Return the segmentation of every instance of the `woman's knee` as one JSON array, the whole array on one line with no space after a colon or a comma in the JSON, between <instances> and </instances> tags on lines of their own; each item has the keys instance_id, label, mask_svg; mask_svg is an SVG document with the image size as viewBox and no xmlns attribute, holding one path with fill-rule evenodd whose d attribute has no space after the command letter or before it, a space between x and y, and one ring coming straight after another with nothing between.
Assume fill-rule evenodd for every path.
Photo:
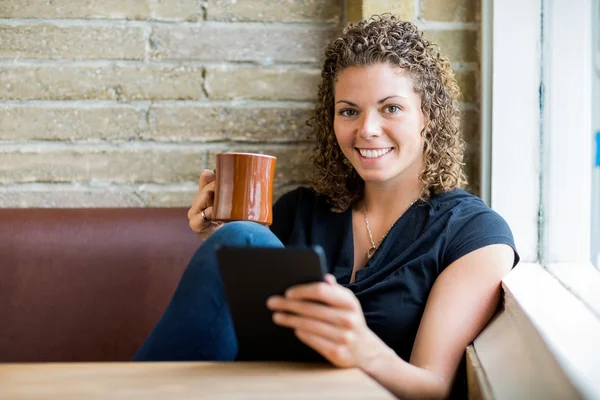
<instances>
[{"instance_id":1,"label":"woman's knee","mask_svg":"<svg viewBox=\"0 0 600 400\"><path fill-rule=\"evenodd\" d=\"M242 247L248 247L252 246L261 247L283 247L283 245L275 235L267 228L257 223L242 221L236 221L227 223L214 232L197 250L190 261L186 270L191 271L186 274L186 279L197 274L203 275L204 279L209 272L215 273L218 270L215 249L221 246ZM220 275L215 274L215 279Z\"/></svg>"},{"instance_id":2,"label":"woman's knee","mask_svg":"<svg viewBox=\"0 0 600 400\"><path fill-rule=\"evenodd\" d=\"M283 246L278 238L266 227L258 223L246 221L234 221L225 224L210 236L206 242L211 242L215 245L244 246Z\"/></svg>"}]
</instances>

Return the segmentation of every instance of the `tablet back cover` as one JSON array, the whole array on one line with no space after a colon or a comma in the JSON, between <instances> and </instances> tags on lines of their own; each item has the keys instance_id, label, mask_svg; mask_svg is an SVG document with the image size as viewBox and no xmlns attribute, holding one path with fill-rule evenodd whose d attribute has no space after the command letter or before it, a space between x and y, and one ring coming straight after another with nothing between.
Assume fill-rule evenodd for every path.
<instances>
[{"instance_id":1,"label":"tablet back cover","mask_svg":"<svg viewBox=\"0 0 600 400\"><path fill-rule=\"evenodd\" d=\"M272 320L272 312L266 306L267 297L274 294L283 294L286 289L297 284L322 281L325 273L325 261L322 249L254 248L221 247L217 251L217 257L231 315L235 329L239 347L237 360L254 361L325 361L322 356L300 341L295 335L292 329L278 326Z\"/></svg>"}]
</instances>

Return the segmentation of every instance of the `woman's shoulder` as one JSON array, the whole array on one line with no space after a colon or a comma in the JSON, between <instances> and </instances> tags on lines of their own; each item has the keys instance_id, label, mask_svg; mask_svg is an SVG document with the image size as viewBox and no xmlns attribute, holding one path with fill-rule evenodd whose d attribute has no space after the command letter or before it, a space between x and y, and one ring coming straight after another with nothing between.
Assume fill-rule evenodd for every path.
<instances>
[{"instance_id":1,"label":"woman's shoulder","mask_svg":"<svg viewBox=\"0 0 600 400\"><path fill-rule=\"evenodd\" d=\"M499 214L484 203L482 199L462 189L455 189L450 191L435 195L430 198L430 204L433 214L441 215L450 214L450 220L455 222L458 220L470 219L484 216L490 218L504 220Z\"/></svg>"},{"instance_id":2,"label":"woman's shoulder","mask_svg":"<svg viewBox=\"0 0 600 400\"><path fill-rule=\"evenodd\" d=\"M430 202L433 207L440 210L445 210L468 207L478 207L489 208L479 197L468 192L463 189L454 189L449 191L432 195L430 199Z\"/></svg>"},{"instance_id":3,"label":"woman's shoulder","mask_svg":"<svg viewBox=\"0 0 600 400\"><path fill-rule=\"evenodd\" d=\"M447 217L446 230L447 236L450 240L450 248L454 254L451 258L455 259L460 254L490 244L500 243L507 244L516 250L512 232L506 220L497 212L485 204L480 198L461 189L457 189L452 191L432 196L430 202L433 214L439 217L443 216ZM518 255L514 254L516 261L518 261Z\"/></svg>"}]
</instances>

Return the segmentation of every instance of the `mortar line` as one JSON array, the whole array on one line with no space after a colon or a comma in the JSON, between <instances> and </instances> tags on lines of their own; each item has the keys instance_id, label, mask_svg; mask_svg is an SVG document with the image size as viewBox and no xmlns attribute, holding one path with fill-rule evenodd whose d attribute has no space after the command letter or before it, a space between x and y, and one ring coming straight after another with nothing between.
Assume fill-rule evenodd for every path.
<instances>
[{"instance_id":1,"label":"mortar line","mask_svg":"<svg viewBox=\"0 0 600 400\"><path fill-rule=\"evenodd\" d=\"M225 148L245 148L249 151L274 150L285 148L295 148L300 149L309 147L313 145L313 141L297 141L293 140L277 142L269 141L246 141L232 140L206 141L202 142L181 140L176 142L163 141L109 141L103 140L83 141L79 140L69 141L47 141L33 140L31 141L0 141L0 153L44 153L68 151L83 153L101 153L109 151L150 151L154 150L163 151L183 150L188 151L221 150Z\"/></svg>"},{"instance_id":2,"label":"mortar line","mask_svg":"<svg viewBox=\"0 0 600 400\"><path fill-rule=\"evenodd\" d=\"M142 60L76 60L64 59L60 60L42 59L33 59L21 58L10 60L5 59L0 61L0 68L15 67L66 67L79 68L88 67L93 68L118 67L122 68L129 67L138 67L142 66L153 67L169 67L173 68L188 67L196 67L194 68L208 67L212 68L219 67L259 67L266 70L273 69L290 70L295 68L300 69L309 69L319 70L320 66L316 63L312 62L290 62L264 63L260 60L252 61L219 61L185 60L178 61L170 60L159 60L146 57ZM151 50L151 36L149 40Z\"/></svg>"},{"instance_id":3,"label":"mortar line","mask_svg":"<svg viewBox=\"0 0 600 400\"><path fill-rule=\"evenodd\" d=\"M120 26L135 27L144 27L149 25L164 26L172 26L178 28L187 28L204 29L208 30L222 28L237 28L262 29L266 27L270 29L299 30L304 31L308 28L319 30L329 30L334 29L335 25L333 22L323 22L309 21L305 22L255 21L248 22L242 21L229 22L217 21L204 21L168 20L151 19L145 20L116 19L104 18L92 18L88 19L82 18L63 19L41 18L0 18L0 26L8 26L12 27L25 26L40 26L49 25L59 27L116 27Z\"/></svg>"},{"instance_id":4,"label":"mortar line","mask_svg":"<svg viewBox=\"0 0 600 400\"><path fill-rule=\"evenodd\" d=\"M462 22L429 21L420 20L415 23L420 30L431 31L463 30L468 31L477 31L480 29L480 25L478 23Z\"/></svg>"},{"instance_id":5,"label":"mortar line","mask_svg":"<svg viewBox=\"0 0 600 400\"><path fill-rule=\"evenodd\" d=\"M151 41L152 27L147 25L144 29L145 52L143 63L146 65L150 62L152 49L151 48Z\"/></svg>"},{"instance_id":6,"label":"mortar line","mask_svg":"<svg viewBox=\"0 0 600 400\"><path fill-rule=\"evenodd\" d=\"M223 107L245 109L267 109L271 108L278 109L314 109L314 103L310 101L278 100L216 100L212 99L190 100L128 100L124 101L102 100L83 100L78 99L74 100L0 100L0 107L9 107L16 108L29 107L52 108L70 108L77 107L93 109L96 108L141 108L164 107L180 108L197 107L202 108Z\"/></svg>"},{"instance_id":7,"label":"mortar line","mask_svg":"<svg viewBox=\"0 0 600 400\"><path fill-rule=\"evenodd\" d=\"M421 21L423 20L421 14L421 0L414 0L414 10L413 21Z\"/></svg>"},{"instance_id":8,"label":"mortar line","mask_svg":"<svg viewBox=\"0 0 600 400\"><path fill-rule=\"evenodd\" d=\"M197 190L197 182L189 181L190 182L148 183L142 183L138 184L128 183L123 183L111 181L99 181L79 182L75 181L70 183L62 182L25 182L21 183L17 182L0 185L0 193L28 191L53 190L60 190L83 191L90 190L113 189L138 190L146 191L167 190Z\"/></svg>"}]
</instances>

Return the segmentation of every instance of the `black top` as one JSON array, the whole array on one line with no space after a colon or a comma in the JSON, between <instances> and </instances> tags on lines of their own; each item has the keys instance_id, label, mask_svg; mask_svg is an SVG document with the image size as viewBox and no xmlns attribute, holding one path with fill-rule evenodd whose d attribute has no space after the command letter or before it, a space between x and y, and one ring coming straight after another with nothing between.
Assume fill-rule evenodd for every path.
<instances>
[{"instance_id":1,"label":"black top","mask_svg":"<svg viewBox=\"0 0 600 400\"><path fill-rule=\"evenodd\" d=\"M354 253L351 208L339 213L333 212L325 197L308 188L299 188L282 196L274 206L273 224L270 228L286 246L300 246L321 245L325 251L329 272L333 274L339 283L351 289L359 300L369 328L375 333L403 359L409 361L412 348L429 293L438 275L451 263L470 252L490 244L506 244L516 249L510 228L502 217L485 205L481 199L460 189L431 197L428 203L418 202L412 205L395 223L373 256L364 267L356 272L355 282L349 284L354 262ZM515 257L513 266L517 264L519 257L515 249Z\"/></svg>"}]
</instances>

